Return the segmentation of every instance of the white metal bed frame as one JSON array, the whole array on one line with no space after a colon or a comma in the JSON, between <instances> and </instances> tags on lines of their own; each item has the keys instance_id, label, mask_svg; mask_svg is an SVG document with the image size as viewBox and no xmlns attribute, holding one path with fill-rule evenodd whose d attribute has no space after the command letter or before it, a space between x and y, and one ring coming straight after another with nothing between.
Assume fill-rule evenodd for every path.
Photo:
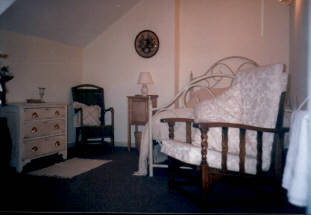
<instances>
[{"instance_id":1,"label":"white metal bed frame","mask_svg":"<svg viewBox=\"0 0 311 215\"><path fill-rule=\"evenodd\" d=\"M240 70L245 68L248 66L255 67L259 66L255 61L245 57L239 56L230 56L219 60L210 67L204 74L197 77L193 79L180 90L174 98L167 103L167 104L157 108L153 108L150 96L148 101L149 109L149 128L148 132L149 138L149 155L148 160L149 172L149 176L153 178L153 168L165 168L169 167L165 164L159 164L153 163L153 152L152 129L152 113L160 112L171 108L175 102L178 102L180 98L183 98L182 102L182 107L186 107L187 99L191 96L192 92L195 88L200 89L207 89L208 93L215 97L214 93L209 89L220 87L225 82L229 80L229 85L227 82L227 86L232 86L231 85L236 73Z\"/></svg>"}]
</instances>

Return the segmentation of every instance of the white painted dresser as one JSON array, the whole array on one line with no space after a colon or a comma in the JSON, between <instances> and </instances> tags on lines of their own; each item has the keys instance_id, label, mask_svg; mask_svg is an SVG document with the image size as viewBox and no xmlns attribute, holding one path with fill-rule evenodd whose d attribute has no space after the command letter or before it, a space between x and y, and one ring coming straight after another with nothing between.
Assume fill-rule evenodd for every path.
<instances>
[{"instance_id":1,"label":"white painted dresser","mask_svg":"<svg viewBox=\"0 0 311 215\"><path fill-rule=\"evenodd\" d=\"M7 118L11 137L12 139L12 151L11 155L10 166L15 167L17 172L22 172L24 166L32 160L41 157L57 153L62 155L63 159L67 159L67 104L61 103L13 103L2 107L0 107L0 116Z\"/></svg>"}]
</instances>

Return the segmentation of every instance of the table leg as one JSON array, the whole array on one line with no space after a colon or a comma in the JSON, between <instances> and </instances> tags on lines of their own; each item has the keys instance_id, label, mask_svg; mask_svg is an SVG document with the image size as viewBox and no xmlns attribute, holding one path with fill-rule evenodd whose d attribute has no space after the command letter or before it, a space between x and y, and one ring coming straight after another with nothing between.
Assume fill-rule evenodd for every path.
<instances>
[{"instance_id":1,"label":"table leg","mask_svg":"<svg viewBox=\"0 0 311 215\"><path fill-rule=\"evenodd\" d=\"M131 124L128 124L128 151L132 150L131 149Z\"/></svg>"},{"instance_id":2,"label":"table leg","mask_svg":"<svg viewBox=\"0 0 311 215\"><path fill-rule=\"evenodd\" d=\"M137 149L137 137L138 127L139 126L135 125L135 130L134 134L135 140L135 145Z\"/></svg>"}]
</instances>

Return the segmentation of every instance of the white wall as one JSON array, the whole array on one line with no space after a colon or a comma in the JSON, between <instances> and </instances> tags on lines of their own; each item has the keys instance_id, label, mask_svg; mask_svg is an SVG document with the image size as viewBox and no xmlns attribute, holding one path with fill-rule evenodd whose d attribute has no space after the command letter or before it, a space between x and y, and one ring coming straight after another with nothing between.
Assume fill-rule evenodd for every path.
<instances>
[{"instance_id":1,"label":"white wall","mask_svg":"<svg viewBox=\"0 0 311 215\"><path fill-rule=\"evenodd\" d=\"M303 101L307 96L307 92L308 62L308 30L307 26L308 20L308 7L307 5L309 0L296 0L291 8L290 19L291 26L290 43L290 72L291 70L290 79L290 99L292 108L296 109Z\"/></svg>"},{"instance_id":2,"label":"white wall","mask_svg":"<svg viewBox=\"0 0 311 215\"><path fill-rule=\"evenodd\" d=\"M308 106L309 114L311 109L310 102L311 77L310 56L311 52L310 47L310 35L311 7L310 0L294 0L290 12L290 67L291 73L290 80L290 91L291 105L294 110L304 101L307 96L309 96ZM306 214L310 214L311 210L311 186L308 186L307 207ZM309 146L310 146L310 122L308 119L308 130ZM308 170L311 166L311 161L310 156L308 158ZM311 178L309 173L308 179L309 185L311 182ZM309 154L311 153L311 148L307 146ZM302 108L306 110L306 105Z\"/></svg>"},{"instance_id":3,"label":"white wall","mask_svg":"<svg viewBox=\"0 0 311 215\"><path fill-rule=\"evenodd\" d=\"M149 94L159 94L158 105L168 101L173 96L174 90L174 0L142 0L123 16L112 25L101 35L84 49L83 68L83 73L82 82L96 84L103 87L105 91L105 97L106 107L114 106L115 112L115 137L116 145L127 146L127 96L131 96L140 93L141 86L137 84L139 72L151 72L154 84L149 86ZM156 55L148 59L140 57L136 52L134 46L134 41L137 34L141 31L146 29L150 29L158 35L160 42L159 50ZM132 143L135 138L132 137Z\"/></svg>"},{"instance_id":4,"label":"white wall","mask_svg":"<svg viewBox=\"0 0 311 215\"><path fill-rule=\"evenodd\" d=\"M7 31L0 31L0 43L1 51L9 55L7 59L1 59L2 64L9 65L10 70L15 77L7 83L8 92L6 97L8 102L24 102L29 98L37 99L39 98L38 87L46 87L46 92L45 101L55 101L68 102L70 87L80 82L82 73L82 49L66 45L57 42L15 33Z\"/></svg>"},{"instance_id":5,"label":"white wall","mask_svg":"<svg viewBox=\"0 0 311 215\"><path fill-rule=\"evenodd\" d=\"M273 0L180 0L180 15L175 17L175 0L142 0L114 23L101 35L83 50L52 41L17 34L3 31L0 35L0 49L10 55L6 61L10 61L11 69L15 76L8 84L8 101L23 101L27 98L38 98L37 86L46 86L47 101L69 101L69 93L70 87L81 82L97 84L105 88L105 97L106 107L115 107L115 137L116 145L127 146L127 96L139 94L141 86L137 84L138 73L142 71L148 71L152 73L155 84L150 86L150 94L159 94L158 105L165 104L174 94L174 78L179 81L179 89L189 78L190 71L194 71L195 75L201 74L214 62L220 58L232 55L240 55L249 57L261 64L276 63L284 63L288 66L289 56L289 23L289 8ZM134 39L139 32L146 29L153 30L158 35L160 42L160 49L154 57L147 59L137 55L134 48ZM175 35L176 22L179 26L180 35ZM261 10L262 3L264 3L264 10ZM179 44L174 44L177 37ZM174 68L179 68L175 75ZM175 61L175 56L180 57ZM175 53L176 49L181 52ZM260 23L263 17L264 22Z\"/></svg>"},{"instance_id":6,"label":"white wall","mask_svg":"<svg viewBox=\"0 0 311 215\"><path fill-rule=\"evenodd\" d=\"M127 144L127 96L139 93L140 86L136 84L137 78L140 71L151 71L155 83L151 88L151 92L159 95L159 105L168 101L174 93L174 68L180 68L177 72L179 83L179 89L189 80L190 70L196 75L202 74L212 63L221 58L233 55L245 56L255 60L260 64L280 63L289 64L289 7L280 4L274 0L236 0L232 1L224 0L180 0L180 15L175 17L174 12L174 1L161 0L162 1L143 0L116 22L84 50L83 73L83 82L89 82L103 86L105 90L107 107L112 105L116 111L116 142ZM160 39L160 50L152 59L145 59L138 56L134 49L134 39L138 32L145 29L150 29L156 32ZM174 41L178 38L179 53L175 53ZM174 35L175 23L179 23L179 35ZM178 57L179 61L174 61L174 56Z\"/></svg>"},{"instance_id":7,"label":"white wall","mask_svg":"<svg viewBox=\"0 0 311 215\"><path fill-rule=\"evenodd\" d=\"M180 51L180 88L189 80L190 70L196 75L203 74L212 63L221 58L233 55L236 55L248 57L256 61L260 64L281 63L288 65L289 59L289 8L280 4L275 0L185 0L181 0L180 25Z\"/></svg>"}]
</instances>

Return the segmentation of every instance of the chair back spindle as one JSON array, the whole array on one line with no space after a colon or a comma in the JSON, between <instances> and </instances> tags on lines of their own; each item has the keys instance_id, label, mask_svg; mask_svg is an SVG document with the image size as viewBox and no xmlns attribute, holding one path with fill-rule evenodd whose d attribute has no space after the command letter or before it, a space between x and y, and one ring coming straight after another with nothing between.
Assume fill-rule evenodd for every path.
<instances>
[{"instance_id":1,"label":"chair back spindle","mask_svg":"<svg viewBox=\"0 0 311 215\"><path fill-rule=\"evenodd\" d=\"M208 135L207 137L208 128L200 128L201 134L201 153L202 157L201 160L201 165L207 165L207 161L206 157L207 155L208 141L207 143Z\"/></svg>"},{"instance_id":2,"label":"chair back spindle","mask_svg":"<svg viewBox=\"0 0 311 215\"><path fill-rule=\"evenodd\" d=\"M186 142L191 144L192 143L191 138L191 124L193 123L189 122L186 122L186 133L185 131L186 135Z\"/></svg>"},{"instance_id":3,"label":"chair back spindle","mask_svg":"<svg viewBox=\"0 0 311 215\"><path fill-rule=\"evenodd\" d=\"M240 128L240 162L239 166L240 170L240 173L243 174L245 173L245 155L246 157L245 142L246 144L245 138L246 130L242 128Z\"/></svg>"},{"instance_id":4,"label":"chair back spindle","mask_svg":"<svg viewBox=\"0 0 311 215\"><path fill-rule=\"evenodd\" d=\"M170 122L168 123L169 129L169 139L174 139L174 128L175 122Z\"/></svg>"},{"instance_id":5,"label":"chair back spindle","mask_svg":"<svg viewBox=\"0 0 311 215\"><path fill-rule=\"evenodd\" d=\"M222 170L227 171L227 161L228 145L228 127L222 127Z\"/></svg>"},{"instance_id":6,"label":"chair back spindle","mask_svg":"<svg viewBox=\"0 0 311 215\"><path fill-rule=\"evenodd\" d=\"M261 175L262 173L262 154L263 148L262 150L263 145L262 142L263 132L261 131L257 131L257 168L256 166L257 170L257 175Z\"/></svg>"}]
</instances>

